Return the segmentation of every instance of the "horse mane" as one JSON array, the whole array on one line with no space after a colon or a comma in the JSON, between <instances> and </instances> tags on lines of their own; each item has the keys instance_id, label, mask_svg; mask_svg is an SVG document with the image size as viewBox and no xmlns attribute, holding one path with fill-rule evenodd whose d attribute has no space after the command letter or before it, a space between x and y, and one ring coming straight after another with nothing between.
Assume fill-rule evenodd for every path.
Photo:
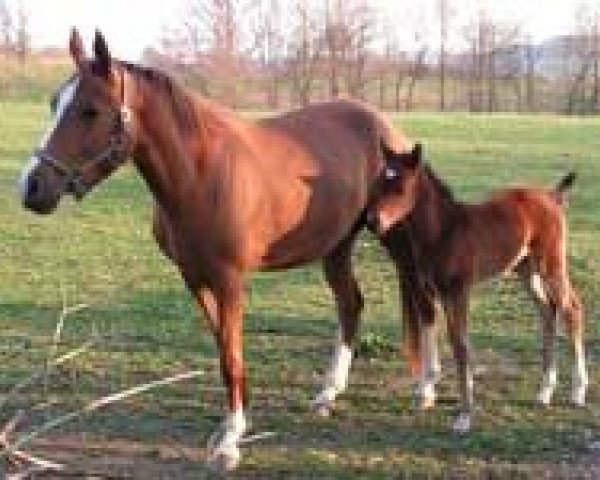
<instances>
[{"instance_id":1,"label":"horse mane","mask_svg":"<svg viewBox=\"0 0 600 480\"><path fill-rule=\"evenodd\" d=\"M191 96L186 92L185 88L181 85L169 75L157 69L136 64L124 61L118 61L118 64L137 79L141 79L164 94L172 108L175 119L182 132L189 133L197 132L199 125L199 120Z\"/></svg>"}]
</instances>

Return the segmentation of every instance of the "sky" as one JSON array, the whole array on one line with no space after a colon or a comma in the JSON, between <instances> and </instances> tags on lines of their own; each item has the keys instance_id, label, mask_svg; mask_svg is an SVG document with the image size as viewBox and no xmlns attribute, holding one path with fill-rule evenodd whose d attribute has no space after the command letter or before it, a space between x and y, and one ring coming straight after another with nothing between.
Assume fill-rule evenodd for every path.
<instances>
[{"instance_id":1,"label":"sky","mask_svg":"<svg viewBox=\"0 0 600 480\"><path fill-rule=\"evenodd\" d=\"M157 46L166 26L175 24L184 18L186 0L5 0L10 10L14 12L21 5L29 14L30 28L34 47L57 46L65 48L71 26L77 26L88 46L95 28L101 28L115 56L126 60L137 61L146 46ZM499 19L522 23L524 31L537 41L559 34L566 33L573 24L575 7L583 0L451 0L453 5L453 21L457 24L465 23L482 6ZM435 41L435 10L436 0L372 0L378 5L379 15L393 25L397 22L400 26L408 19L422 30L422 35L429 40ZM397 36L409 46L414 37L414 33L398 30ZM600 6L600 0L588 0L588 2Z\"/></svg>"}]
</instances>

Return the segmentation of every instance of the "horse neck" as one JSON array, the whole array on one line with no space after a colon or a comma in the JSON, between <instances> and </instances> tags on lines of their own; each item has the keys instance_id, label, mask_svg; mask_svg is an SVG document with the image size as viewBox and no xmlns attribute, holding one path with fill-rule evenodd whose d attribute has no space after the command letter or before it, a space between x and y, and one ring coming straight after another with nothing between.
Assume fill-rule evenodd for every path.
<instances>
[{"instance_id":1,"label":"horse neck","mask_svg":"<svg viewBox=\"0 0 600 480\"><path fill-rule=\"evenodd\" d=\"M191 100L189 121L194 123L187 127L195 131L182 132L172 100L167 97L164 92L158 92L146 80L138 78L137 82L139 95L138 100L138 117L140 121L140 138L133 156L135 164L157 201L167 212L180 210L185 207L186 200L190 201L194 191L201 189L202 174L210 157L208 137L204 128L204 116L200 105Z\"/></svg>"},{"instance_id":2,"label":"horse neck","mask_svg":"<svg viewBox=\"0 0 600 480\"><path fill-rule=\"evenodd\" d=\"M417 249L422 258L433 258L433 254L439 251L442 244L450 235L456 226L459 219L464 211L463 204L448 196L432 178L427 170L423 170L419 178L419 183L417 189L417 197L414 209L408 219L409 232L412 238L413 248Z\"/></svg>"}]
</instances>

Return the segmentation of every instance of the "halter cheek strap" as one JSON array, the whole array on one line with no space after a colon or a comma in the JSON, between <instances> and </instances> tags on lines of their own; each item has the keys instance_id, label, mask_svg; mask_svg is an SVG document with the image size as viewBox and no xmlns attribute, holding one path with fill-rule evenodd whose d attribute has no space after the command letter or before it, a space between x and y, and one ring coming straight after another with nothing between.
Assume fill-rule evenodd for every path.
<instances>
[{"instance_id":1,"label":"halter cheek strap","mask_svg":"<svg viewBox=\"0 0 600 480\"><path fill-rule=\"evenodd\" d=\"M67 191L72 194L78 200L84 197L91 187L87 185L85 179L87 172L100 165L106 165L110 167L115 167L124 162L128 152L129 129L134 115L126 102L125 73L121 70L121 103L108 144L100 153L88 160L86 156L81 156L82 168L73 167L42 150L35 151L35 155L40 161L49 165L58 173L66 179Z\"/></svg>"}]
</instances>

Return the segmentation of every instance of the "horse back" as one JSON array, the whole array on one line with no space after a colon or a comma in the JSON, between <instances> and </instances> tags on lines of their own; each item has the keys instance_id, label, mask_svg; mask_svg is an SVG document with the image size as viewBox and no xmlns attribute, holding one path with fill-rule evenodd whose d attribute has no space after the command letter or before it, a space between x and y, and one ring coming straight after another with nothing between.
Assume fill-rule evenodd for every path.
<instances>
[{"instance_id":1,"label":"horse back","mask_svg":"<svg viewBox=\"0 0 600 480\"><path fill-rule=\"evenodd\" d=\"M254 215L253 226L260 225L261 231L270 233L264 238L261 268L281 268L304 263L325 256L347 237L361 227L362 217L383 163L379 145L382 137L398 144L409 143L394 133L392 127L382 115L358 102L340 101L314 105L279 116L258 121L254 135L252 172L260 171L260 206L269 213L267 218L263 215Z\"/></svg>"}]
</instances>

